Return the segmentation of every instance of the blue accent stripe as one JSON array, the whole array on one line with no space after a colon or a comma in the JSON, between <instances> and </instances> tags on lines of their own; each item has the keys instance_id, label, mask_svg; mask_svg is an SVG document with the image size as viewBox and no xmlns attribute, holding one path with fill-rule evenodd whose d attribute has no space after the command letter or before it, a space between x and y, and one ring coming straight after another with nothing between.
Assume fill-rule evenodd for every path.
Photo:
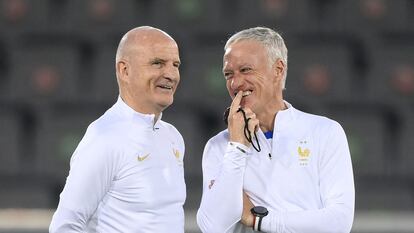
<instances>
[{"instance_id":1,"label":"blue accent stripe","mask_svg":"<svg viewBox=\"0 0 414 233\"><path fill-rule=\"evenodd\" d=\"M268 131L264 133L264 134L266 138L266 139L270 139L273 138L273 131Z\"/></svg>"}]
</instances>

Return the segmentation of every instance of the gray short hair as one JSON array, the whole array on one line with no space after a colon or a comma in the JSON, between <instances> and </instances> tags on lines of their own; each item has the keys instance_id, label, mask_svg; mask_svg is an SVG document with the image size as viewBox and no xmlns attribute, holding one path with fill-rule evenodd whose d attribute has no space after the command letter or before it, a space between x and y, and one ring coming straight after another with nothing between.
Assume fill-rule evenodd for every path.
<instances>
[{"instance_id":1,"label":"gray short hair","mask_svg":"<svg viewBox=\"0 0 414 233\"><path fill-rule=\"evenodd\" d=\"M287 69L288 51L283 39L280 34L273 30L269 28L263 27L254 27L256 28L251 28L240 31L230 37L227 41L225 45L224 50L226 50L232 44L239 41L244 40L253 40L261 43L266 49L268 53L269 59L269 63L272 65L277 59L281 59L285 65L285 71L283 75L282 88L285 89L286 78L287 74Z\"/></svg>"}]
</instances>

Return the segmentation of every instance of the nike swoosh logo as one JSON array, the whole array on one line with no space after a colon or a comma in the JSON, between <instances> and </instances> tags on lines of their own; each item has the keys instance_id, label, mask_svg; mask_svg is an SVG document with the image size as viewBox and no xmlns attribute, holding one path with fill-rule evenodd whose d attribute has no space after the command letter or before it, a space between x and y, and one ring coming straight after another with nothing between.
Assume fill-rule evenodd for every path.
<instances>
[{"instance_id":1,"label":"nike swoosh logo","mask_svg":"<svg viewBox=\"0 0 414 233\"><path fill-rule=\"evenodd\" d=\"M150 154L148 153L147 155L143 156L137 156L137 160L141 162L142 161L146 159Z\"/></svg>"}]
</instances>

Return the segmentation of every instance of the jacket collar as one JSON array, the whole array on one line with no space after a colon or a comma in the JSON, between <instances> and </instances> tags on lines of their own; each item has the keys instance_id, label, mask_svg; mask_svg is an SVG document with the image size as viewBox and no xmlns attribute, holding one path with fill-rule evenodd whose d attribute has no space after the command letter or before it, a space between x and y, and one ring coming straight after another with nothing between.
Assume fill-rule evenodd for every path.
<instances>
[{"instance_id":1,"label":"jacket collar","mask_svg":"<svg viewBox=\"0 0 414 233\"><path fill-rule=\"evenodd\" d=\"M279 157L274 159L278 159L285 167L289 167L290 166L292 162L292 158L289 154L283 153L284 154L277 153L277 144L279 139L280 141L280 137L278 140L278 134L285 131L290 129L291 127L292 126L296 124L295 121L297 117L297 111L291 104L286 101L284 101L285 104L287 108L278 112L275 117L274 131L274 135L272 141L272 154L278 155Z\"/></svg>"},{"instance_id":2,"label":"jacket collar","mask_svg":"<svg viewBox=\"0 0 414 233\"><path fill-rule=\"evenodd\" d=\"M285 104L287 108L283 110L277 112L274 122L275 122L273 131L276 132L280 132L288 128L292 123L295 118L295 109L291 104L286 101L284 101Z\"/></svg>"},{"instance_id":3,"label":"jacket collar","mask_svg":"<svg viewBox=\"0 0 414 233\"><path fill-rule=\"evenodd\" d=\"M120 96L119 95L117 101L113 107L116 112L124 118L133 122L146 126L153 128L158 128L162 117L162 112L159 116L157 120L155 114L146 114L138 112L133 109L124 102Z\"/></svg>"}]
</instances>

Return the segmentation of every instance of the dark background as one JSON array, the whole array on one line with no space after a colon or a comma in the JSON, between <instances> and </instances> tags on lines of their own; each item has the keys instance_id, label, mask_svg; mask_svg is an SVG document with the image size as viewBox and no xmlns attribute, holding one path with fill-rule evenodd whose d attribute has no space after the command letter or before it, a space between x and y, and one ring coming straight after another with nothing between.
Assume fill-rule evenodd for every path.
<instances>
[{"instance_id":1,"label":"dark background","mask_svg":"<svg viewBox=\"0 0 414 233\"><path fill-rule=\"evenodd\" d=\"M200 200L202 184L201 163L203 147L208 139L223 129L222 112L230 103L221 69L224 42L236 31L255 26L266 26L281 32L288 47L288 72L285 99L298 109L332 118L341 123L347 133L353 161L356 190L356 223L360 214L381 213L406 213L402 216L412 216L414 206L414 0L162 0L0 0L0 210L21 209L55 209L68 172L70 157L85 131L87 126L115 102L118 94L114 66L116 47L123 34L134 27L145 25L157 27L169 33L179 43L181 60L181 81L173 106L164 112L163 119L175 125L181 131L186 143L185 165L187 189L187 224L194 230L194 214ZM378 226L377 222L370 224L363 220L356 232L366 232L362 226Z\"/></svg>"}]
</instances>

